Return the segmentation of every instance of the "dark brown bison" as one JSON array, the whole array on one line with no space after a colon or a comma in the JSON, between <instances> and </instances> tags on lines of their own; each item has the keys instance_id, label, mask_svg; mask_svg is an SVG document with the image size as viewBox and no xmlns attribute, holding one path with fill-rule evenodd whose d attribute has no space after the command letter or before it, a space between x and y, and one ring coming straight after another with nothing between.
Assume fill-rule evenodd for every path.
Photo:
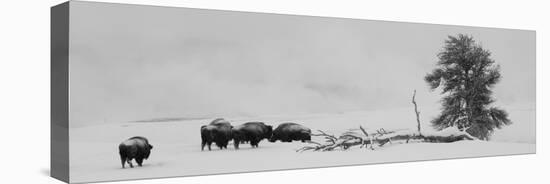
<instances>
[{"instance_id":1,"label":"dark brown bison","mask_svg":"<svg viewBox=\"0 0 550 184\"><path fill-rule=\"evenodd\" d=\"M127 139L119 145L119 151L122 167L123 168L125 168L125 163L127 162L131 168L133 168L132 159L135 159L139 167L140 166L141 167L144 159L148 159L150 155L151 151L153 147L148 141L146 138L138 136Z\"/></svg>"},{"instance_id":2,"label":"dark brown bison","mask_svg":"<svg viewBox=\"0 0 550 184\"><path fill-rule=\"evenodd\" d=\"M277 142L275 141L279 140L282 142L291 142L294 140L299 140L303 142L311 140L311 130L308 128L299 124L293 123L283 123L278 126L274 131L273 129L273 134L271 138L268 140L271 142Z\"/></svg>"},{"instance_id":3,"label":"dark brown bison","mask_svg":"<svg viewBox=\"0 0 550 184\"><path fill-rule=\"evenodd\" d=\"M266 124L262 122L248 122L246 123L232 128L232 134L234 142L234 145L235 149L239 149L239 144L242 143L246 142L250 142L251 146L254 147L258 147L259 142L264 139L268 139L271 137L273 129L272 126Z\"/></svg>"},{"instance_id":4,"label":"dark brown bison","mask_svg":"<svg viewBox=\"0 0 550 184\"><path fill-rule=\"evenodd\" d=\"M218 118L213 121L208 125L205 125L201 126L201 137L202 141L201 146L201 150L204 150L205 145L207 145L209 150L211 150L211 144L214 143L221 149L225 148L226 150L227 148L228 142L232 139L231 132L232 127L230 123L226 120L222 118Z\"/></svg>"}]
</instances>

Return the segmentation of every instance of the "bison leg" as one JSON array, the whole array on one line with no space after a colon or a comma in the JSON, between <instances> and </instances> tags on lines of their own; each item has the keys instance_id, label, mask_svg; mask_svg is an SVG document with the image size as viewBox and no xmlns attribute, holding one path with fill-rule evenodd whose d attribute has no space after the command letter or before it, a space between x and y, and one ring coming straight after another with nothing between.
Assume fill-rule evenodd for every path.
<instances>
[{"instance_id":1,"label":"bison leg","mask_svg":"<svg viewBox=\"0 0 550 184\"><path fill-rule=\"evenodd\" d=\"M253 148L255 147L259 147L258 146L259 141L255 138L251 140L250 139L250 143Z\"/></svg>"},{"instance_id":2,"label":"bison leg","mask_svg":"<svg viewBox=\"0 0 550 184\"><path fill-rule=\"evenodd\" d=\"M253 139L251 139L250 142L251 147L254 148L255 146L255 140Z\"/></svg>"},{"instance_id":3,"label":"bison leg","mask_svg":"<svg viewBox=\"0 0 550 184\"><path fill-rule=\"evenodd\" d=\"M125 157L121 155L121 162L122 168L126 168L125 167L126 158Z\"/></svg>"},{"instance_id":4,"label":"bison leg","mask_svg":"<svg viewBox=\"0 0 550 184\"><path fill-rule=\"evenodd\" d=\"M224 148L227 149L227 144L229 143L225 142L223 143L221 143L220 148L221 149L223 150Z\"/></svg>"},{"instance_id":5,"label":"bison leg","mask_svg":"<svg viewBox=\"0 0 550 184\"><path fill-rule=\"evenodd\" d=\"M139 167L142 167L143 159L144 158L136 158L136 161Z\"/></svg>"},{"instance_id":6,"label":"bison leg","mask_svg":"<svg viewBox=\"0 0 550 184\"><path fill-rule=\"evenodd\" d=\"M240 140L236 139L234 139L234 145L235 149L239 149L239 146Z\"/></svg>"},{"instance_id":7,"label":"bison leg","mask_svg":"<svg viewBox=\"0 0 550 184\"><path fill-rule=\"evenodd\" d=\"M131 159L127 159L127 163L129 164L130 168L133 168L133 163L132 165Z\"/></svg>"},{"instance_id":8,"label":"bison leg","mask_svg":"<svg viewBox=\"0 0 550 184\"><path fill-rule=\"evenodd\" d=\"M208 144L207 142L208 150L211 151L211 144L213 144L209 142Z\"/></svg>"}]
</instances>

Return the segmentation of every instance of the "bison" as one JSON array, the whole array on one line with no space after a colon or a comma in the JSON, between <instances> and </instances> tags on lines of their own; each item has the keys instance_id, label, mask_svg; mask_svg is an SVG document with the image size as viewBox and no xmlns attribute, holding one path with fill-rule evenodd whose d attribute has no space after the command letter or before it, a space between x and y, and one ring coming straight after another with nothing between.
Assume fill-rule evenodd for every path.
<instances>
[{"instance_id":1,"label":"bison","mask_svg":"<svg viewBox=\"0 0 550 184\"><path fill-rule=\"evenodd\" d=\"M251 146L254 147L258 147L259 142L264 139L268 139L271 137L273 129L272 126L266 124L262 122L248 122L246 123L232 128L232 134L234 142L234 145L235 149L239 149L239 144L242 143L246 142L250 142Z\"/></svg>"},{"instance_id":2,"label":"bison","mask_svg":"<svg viewBox=\"0 0 550 184\"><path fill-rule=\"evenodd\" d=\"M153 147L148 141L145 137L136 136L128 139L122 142L119 146L119 151L122 167L123 168L125 168L125 163L127 162L131 168L133 168L132 159L135 159L139 167L140 166L141 167L144 159L148 159L150 155L151 151Z\"/></svg>"},{"instance_id":3,"label":"bison","mask_svg":"<svg viewBox=\"0 0 550 184\"><path fill-rule=\"evenodd\" d=\"M226 150L227 148L228 142L232 139L231 132L232 127L230 123L226 120L222 118L218 118L213 121L208 125L205 125L201 126L201 137L202 141L201 146L201 150L204 150L205 145L207 145L209 150L211 150L211 144L214 142L221 149L225 148Z\"/></svg>"},{"instance_id":4,"label":"bison","mask_svg":"<svg viewBox=\"0 0 550 184\"><path fill-rule=\"evenodd\" d=\"M303 142L312 140L311 139L311 130L308 128L299 124L288 122L290 123L286 123L280 124L274 131L273 129L273 134L269 140L271 142L276 142L278 139L282 142L291 142L294 140L298 141L299 140Z\"/></svg>"}]
</instances>

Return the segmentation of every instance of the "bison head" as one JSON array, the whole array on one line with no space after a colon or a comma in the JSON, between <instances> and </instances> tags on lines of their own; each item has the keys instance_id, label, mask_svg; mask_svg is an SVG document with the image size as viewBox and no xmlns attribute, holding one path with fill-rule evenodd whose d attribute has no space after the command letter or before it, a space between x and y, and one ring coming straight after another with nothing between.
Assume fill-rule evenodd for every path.
<instances>
[{"instance_id":1,"label":"bison head","mask_svg":"<svg viewBox=\"0 0 550 184\"><path fill-rule=\"evenodd\" d=\"M210 125L206 126L205 124L205 126L201 126L201 135L203 138L203 139L205 138L209 140L214 140L215 138L216 133L217 135L217 130L214 126Z\"/></svg>"},{"instance_id":2,"label":"bison head","mask_svg":"<svg viewBox=\"0 0 550 184\"><path fill-rule=\"evenodd\" d=\"M148 158L150 155L150 150L154 147L150 144L148 144L145 150L144 158L147 159L148 159Z\"/></svg>"},{"instance_id":3,"label":"bison head","mask_svg":"<svg viewBox=\"0 0 550 184\"><path fill-rule=\"evenodd\" d=\"M276 142L277 140L277 138L273 133L270 138L267 140L270 142Z\"/></svg>"}]
</instances>

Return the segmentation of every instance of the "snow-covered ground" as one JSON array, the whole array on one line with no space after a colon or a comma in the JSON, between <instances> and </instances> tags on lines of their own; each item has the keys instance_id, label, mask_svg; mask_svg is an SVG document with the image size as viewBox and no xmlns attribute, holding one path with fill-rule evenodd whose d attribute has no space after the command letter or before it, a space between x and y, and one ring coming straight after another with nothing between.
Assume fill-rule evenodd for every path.
<instances>
[{"instance_id":1,"label":"snow-covered ground","mask_svg":"<svg viewBox=\"0 0 550 184\"><path fill-rule=\"evenodd\" d=\"M212 119L184 120L157 122L135 122L113 123L75 128L70 128L70 182L82 182L116 180L227 173L304 168L366 164L424 160L535 153L534 110L513 109L509 111L515 124L495 133L495 137L491 142L479 141L464 141L452 143L418 143L404 144L396 143L372 150L354 148L347 151L317 152L308 151L300 153L294 151L307 144L299 142L287 143L262 141L259 148L252 148L248 145L241 146L241 150L234 150L231 144L228 150L220 150L214 146L212 151L200 151L200 126L208 123ZM300 123L310 128L314 131L319 129L337 135L351 128L356 128L360 125L371 131L382 127L387 130L398 129L416 129L413 109L403 109L327 114L297 115L292 117L274 116L239 118L226 117L234 126L248 121L263 121L274 126L289 121ZM118 144L128 138L136 135L147 137L154 147L149 160L144 161L143 167L121 169L118 151ZM428 111L422 114L423 129L429 129L428 120L436 111ZM514 130L506 130L515 126Z\"/></svg>"}]
</instances>

